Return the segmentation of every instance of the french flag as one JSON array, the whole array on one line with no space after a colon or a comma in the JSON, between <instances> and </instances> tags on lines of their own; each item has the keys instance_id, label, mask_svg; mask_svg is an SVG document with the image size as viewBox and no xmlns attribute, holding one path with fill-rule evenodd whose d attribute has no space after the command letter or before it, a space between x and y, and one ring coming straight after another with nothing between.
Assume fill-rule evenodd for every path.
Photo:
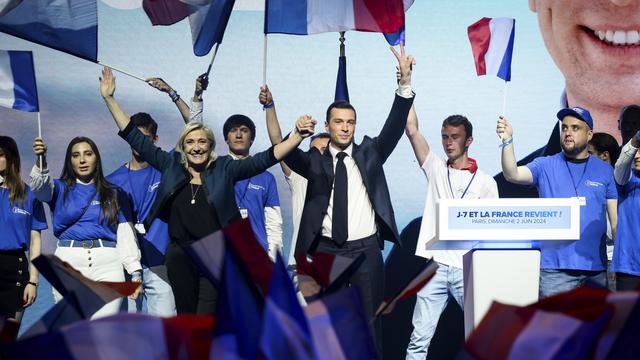
<instances>
[{"instance_id":1,"label":"french flag","mask_svg":"<svg viewBox=\"0 0 640 360\"><path fill-rule=\"evenodd\" d=\"M468 27L468 34L471 45L475 63L477 75L494 75L506 81L511 81L511 64L514 40L515 28L515 19L509 18L487 18L485 17Z\"/></svg>"},{"instance_id":2,"label":"french flag","mask_svg":"<svg viewBox=\"0 0 640 360\"><path fill-rule=\"evenodd\" d=\"M638 348L629 345L637 342L637 332L632 343L627 341L624 348L616 347L615 343L620 341L620 335L631 329L623 324L632 311L622 311L626 306L622 306L620 300L610 301L611 294L607 289L583 287L543 299L534 304L523 307L494 302L484 318L467 339L465 349L472 358L480 360L519 359L580 359L593 358L593 354L600 354L597 359L621 357L609 357L616 350L622 350L618 355L625 353L630 356L629 350ZM602 341L603 335L615 340L616 334L618 338L612 347L603 346ZM622 302L636 303L637 296ZM621 358L638 358L638 352L631 356Z\"/></svg>"},{"instance_id":3,"label":"french flag","mask_svg":"<svg viewBox=\"0 0 640 360\"><path fill-rule=\"evenodd\" d=\"M6 107L27 112L39 112L39 107L33 59L31 51L8 51L0 50L0 106Z\"/></svg>"},{"instance_id":4,"label":"french flag","mask_svg":"<svg viewBox=\"0 0 640 360\"><path fill-rule=\"evenodd\" d=\"M351 258L343 256L321 252L316 252L311 261L303 254L296 255L297 272L301 275L307 275L316 281L323 289L327 293L332 293L342 288L359 267L365 260L364 254L361 254L355 258Z\"/></svg>"},{"instance_id":5,"label":"french flag","mask_svg":"<svg viewBox=\"0 0 640 360\"><path fill-rule=\"evenodd\" d=\"M97 40L98 30L97 5L96 0L39 0L21 1L11 0L6 8L3 4L7 1L0 1L0 19L0 31L17 37L68 53L93 62L97 62L97 53L98 49Z\"/></svg>"},{"instance_id":6,"label":"french flag","mask_svg":"<svg viewBox=\"0 0 640 360\"><path fill-rule=\"evenodd\" d=\"M407 284L391 297L389 299L385 299L376 311L375 316L383 315L389 314L395 308L395 304L399 301L407 299L417 294L433 277L438 267L437 263L431 259L430 259L422 270Z\"/></svg>"},{"instance_id":7,"label":"french flag","mask_svg":"<svg viewBox=\"0 0 640 360\"><path fill-rule=\"evenodd\" d=\"M266 0L265 33L276 33L300 35L307 35L326 32L335 32L353 30L371 32L394 33L400 30L404 25L404 5L402 0Z\"/></svg>"},{"instance_id":8,"label":"french flag","mask_svg":"<svg viewBox=\"0 0 640 360\"><path fill-rule=\"evenodd\" d=\"M0 351L8 359L36 360L43 359L209 359L215 320L212 315L182 315L169 318L164 318L135 313L121 313L109 317L93 320L78 321L55 331L1 346Z\"/></svg>"},{"instance_id":9,"label":"french flag","mask_svg":"<svg viewBox=\"0 0 640 360\"><path fill-rule=\"evenodd\" d=\"M141 285L130 282L101 282L88 279L68 264L53 255L41 255L31 261L40 272L64 298L46 313L22 335L23 339L56 330L64 326L82 319L87 319L106 304L121 297L130 295Z\"/></svg>"}]
</instances>

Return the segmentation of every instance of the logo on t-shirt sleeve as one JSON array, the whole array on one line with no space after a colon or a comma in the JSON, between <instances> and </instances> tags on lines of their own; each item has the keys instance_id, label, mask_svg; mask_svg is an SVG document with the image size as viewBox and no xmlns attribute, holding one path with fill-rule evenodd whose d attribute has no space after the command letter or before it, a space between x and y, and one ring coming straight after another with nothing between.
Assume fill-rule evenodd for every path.
<instances>
[{"instance_id":1,"label":"logo on t-shirt sleeve","mask_svg":"<svg viewBox=\"0 0 640 360\"><path fill-rule=\"evenodd\" d=\"M16 214L24 215L29 216L32 214L26 210L20 208L16 206L14 206L13 209L13 213Z\"/></svg>"}]
</instances>

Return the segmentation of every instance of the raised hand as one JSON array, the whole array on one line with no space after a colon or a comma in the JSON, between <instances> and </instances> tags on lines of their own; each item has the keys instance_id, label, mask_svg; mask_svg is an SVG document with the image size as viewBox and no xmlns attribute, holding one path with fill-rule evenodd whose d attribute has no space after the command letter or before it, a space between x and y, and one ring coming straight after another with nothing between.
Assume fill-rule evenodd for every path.
<instances>
[{"instance_id":1,"label":"raised hand","mask_svg":"<svg viewBox=\"0 0 640 360\"><path fill-rule=\"evenodd\" d=\"M168 94L174 91L173 90L162 78L156 77L158 78L149 78L145 80L149 85L153 87L162 92L164 92Z\"/></svg>"},{"instance_id":2,"label":"raised hand","mask_svg":"<svg viewBox=\"0 0 640 360\"><path fill-rule=\"evenodd\" d=\"M45 155L47 151L47 147L42 138L38 137L36 137L32 147L35 154L35 155L39 156L41 155Z\"/></svg>"},{"instance_id":3,"label":"raised hand","mask_svg":"<svg viewBox=\"0 0 640 360\"><path fill-rule=\"evenodd\" d=\"M102 76L99 78L100 82L100 92L103 98L112 97L114 93L116 88L115 77L113 74L111 69L105 66L102 71Z\"/></svg>"},{"instance_id":4,"label":"raised hand","mask_svg":"<svg viewBox=\"0 0 640 360\"><path fill-rule=\"evenodd\" d=\"M410 55L406 55L404 45L401 41L400 46L400 53L393 47L389 47L398 61L398 69L400 73L399 84L402 85L410 85L411 79L412 66L416 64L415 58Z\"/></svg>"},{"instance_id":5,"label":"raised hand","mask_svg":"<svg viewBox=\"0 0 640 360\"><path fill-rule=\"evenodd\" d=\"M296 130L302 138L308 137L314 134L314 129L317 121L308 115L303 115L298 118L296 122Z\"/></svg>"},{"instance_id":6,"label":"raised hand","mask_svg":"<svg viewBox=\"0 0 640 360\"><path fill-rule=\"evenodd\" d=\"M199 75L196 81L195 86L195 90L194 95L199 98L202 94L207 88L209 84L209 79L208 75L206 73Z\"/></svg>"},{"instance_id":7,"label":"raised hand","mask_svg":"<svg viewBox=\"0 0 640 360\"><path fill-rule=\"evenodd\" d=\"M272 94L269 89L267 85L260 86L259 101L262 106L273 103L273 99Z\"/></svg>"},{"instance_id":8,"label":"raised hand","mask_svg":"<svg viewBox=\"0 0 640 360\"><path fill-rule=\"evenodd\" d=\"M510 123L507 120L504 116L499 116L497 123L496 132L499 138L504 141L504 140L508 140L512 138L513 134L513 130Z\"/></svg>"}]
</instances>

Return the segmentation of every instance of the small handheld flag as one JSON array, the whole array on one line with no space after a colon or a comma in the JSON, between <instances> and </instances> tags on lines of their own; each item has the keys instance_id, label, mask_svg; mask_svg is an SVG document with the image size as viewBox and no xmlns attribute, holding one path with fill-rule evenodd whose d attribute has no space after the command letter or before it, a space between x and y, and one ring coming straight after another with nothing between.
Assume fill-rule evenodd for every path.
<instances>
[{"instance_id":1,"label":"small handheld flag","mask_svg":"<svg viewBox=\"0 0 640 360\"><path fill-rule=\"evenodd\" d=\"M509 18L487 18L485 17L468 27L468 34L472 49L476 68L477 76L488 75L494 75L506 81L511 81L511 64L514 40L515 28L515 19Z\"/></svg>"}]
</instances>

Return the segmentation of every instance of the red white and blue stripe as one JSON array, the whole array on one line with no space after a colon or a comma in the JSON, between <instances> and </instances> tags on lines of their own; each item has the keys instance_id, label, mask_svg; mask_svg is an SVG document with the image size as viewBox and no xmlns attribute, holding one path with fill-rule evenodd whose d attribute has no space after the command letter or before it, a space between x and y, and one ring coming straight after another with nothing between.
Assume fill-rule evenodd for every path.
<instances>
[{"instance_id":1,"label":"red white and blue stripe","mask_svg":"<svg viewBox=\"0 0 640 360\"><path fill-rule=\"evenodd\" d=\"M32 53L31 51L8 51L0 50L0 106L6 107L27 112L39 112L39 107L36 83Z\"/></svg>"},{"instance_id":2,"label":"red white and blue stripe","mask_svg":"<svg viewBox=\"0 0 640 360\"><path fill-rule=\"evenodd\" d=\"M265 33L278 33L300 35L307 35L326 32L334 32L352 30L372 32L391 33L398 32L404 25L404 5L402 0L266 0Z\"/></svg>"},{"instance_id":3,"label":"red white and blue stripe","mask_svg":"<svg viewBox=\"0 0 640 360\"><path fill-rule=\"evenodd\" d=\"M510 81L511 77L511 64L514 40L515 28L515 19L509 18L487 18L485 17L468 27L468 34L472 49L475 62L477 75L494 75L506 81Z\"/></svg>"}]
</instances>

